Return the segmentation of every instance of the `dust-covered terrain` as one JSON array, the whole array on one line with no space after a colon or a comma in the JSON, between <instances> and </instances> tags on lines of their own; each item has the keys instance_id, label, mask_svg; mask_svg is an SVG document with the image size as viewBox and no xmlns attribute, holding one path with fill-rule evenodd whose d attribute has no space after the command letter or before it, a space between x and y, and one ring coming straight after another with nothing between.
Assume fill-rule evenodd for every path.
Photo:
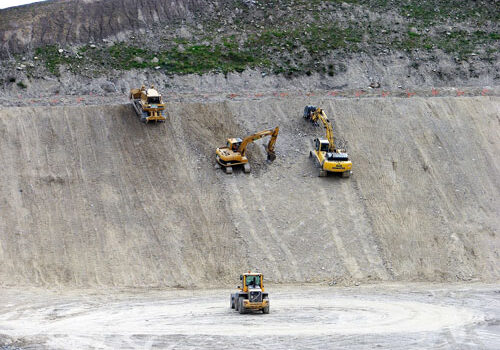
<instances>
[{"instance_id":1,"label":"dust-covered terrain","mask_svg":"<svg viewBox=\"0 0 500 350\"><path fill-rule=\"evenodd\" d=\"M229 290L167 291L119 291L97 292L83 291L61 292L31 289L22 292L8 289L0 291L0 348L10 350L27 349L233 349L242 345L267 349L409 349L497 349L500 340L499 325L500 310L498 289L491 285L433 285L410 284L405 286L395 285L337 288L318 286L270 286L271 313L267 315L260 313L241 315L229 308Z\"/></svg>"},{"instance_id":2,"label":"dust-covered terrain","mask_svg":"<svg viewBox=\"0 0 500 350\"><path fill-rule=\"evenodd\" d=\"M499 29L500 11L499 1L471 1L465 6L462 0L345 0L265 0L188 0L59 0L0 10L0 92L25 94L27 89L42 90L46 81L58 81L60 90L85 92L94 89L115 92L123 83L138 81L140 75L149 74L147 81L160 80L162 89L176 91L183 88L182 77L194 79L201 74L205 79L221 81L218 75L237 74L238 85L245 85L250 72L266 78L272 76L297 86L297 78L313 89L357 89L371 86L385 89L429 87L497 86L500 78L500 33ZM250 85L257 81L260 87L269 85L270 81L251 78ZM95 79L104 81L94 85Z\"/></svg>"},{"instance_id":3,"label":"dust-covered terrain","mask_svg":"<svg viewBox=\"0 0 500 350\"><path fill-rule=\"evenodd\" d=\"M245 269L260 269L271 282L323 282L348 284L366 281L418 280L437 281L498 280L500 164L499 97L415 98L359 99L300 97L292 98L217 102L201 104L196 102L168 103L168 122L157 125L141 125L129 104L105 106L4 108L0 113L0 233L0 280L2 285L59 286L79 287L122 286L188 287L229 285ZM349 179L321 178L308 156L312 137L324 135L322 129L306 123L301 116L303 106L312 103L322 106L334 122L337 135L347 140L355 174ZM230 176L214 168L214 150L229 138L280 125L276 162L267 164L261 140L250 147L249 156L253 170L250 176L238 171Z\"/></svg>"},{"instance_id":4,"label":"dust-covered terrain","mask_svg":"<svg viewBox=\"0 0 500 350\"><path fill-rule=\"evenodd\" d=\"M500 1L467 2L457 0L332 0L186 0L54 0L0 11L0 350L91 349L233 349L237 347L272 349L497 349L500 342L500 84ZM322 107L333 124L337 145L345 142L354 167L351 178L321 177L309 156L313 138L325 136L325 131L301 118L305 105ZM265 138L249 146L250 175L238 169L230 176L215 167L215 149L232 137L241 137L279 125L275 162L266 161ZM229 308L229 288L237 287L239 274L249 270L263 272L271 302L271 314L240 315ZM130 88L155 85L166 102L167 122L160 124L141 124L127 98Z\"/></svg>"}]
</instances>

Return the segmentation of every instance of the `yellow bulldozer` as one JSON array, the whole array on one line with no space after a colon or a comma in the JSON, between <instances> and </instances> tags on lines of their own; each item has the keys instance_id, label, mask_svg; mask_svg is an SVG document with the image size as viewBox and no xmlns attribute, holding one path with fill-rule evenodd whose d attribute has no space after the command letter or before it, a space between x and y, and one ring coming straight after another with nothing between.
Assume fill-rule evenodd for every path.
<instances>
[{"instance_id":1,"label":"yellow bulldozer","mask_svg":"<svg viewBox=\"0 0 500 350\"><path fill-rule=\"evenodd\" d=\"M343 177L350 177L352 170L352 162L350 161L346 150L342 148L336 148L333 132L333 128L324 111L320 108L313 106L305 106L303 118L310 121L316 126L320 121L326 130L326 138L316 138L313 140L314 144L314 150L310 151L309 156L314 159L315 162L320 169L319 172L319 176L322 177L326 176L330 173L341 173Z\"/></svg>"},{"instance_id":2,"label":"yellow bulldozer","mask_svg":"<svg viewBox=\"0 0 500 350\"><path fill-rule=\"evenodd\" d=\"M274 149L279 130L279 126L274 129L264 130L248 136L242 140L241 138L228 138L226 147L221 147L216 149L216 165L219 169L222 167L227 174L232 174L234 166L243 166L244 172L249 174L250 168L246 154L247 145L266 136L271 136L270 141L266 147L267 157L269 161L274 161L276 157Z\"/></svg>"},{"instance_id":3,"label":"yellow bulldozer","mask_svg":"<svg viewBox=\"0 0 500 350\"><path fill-rule=\"evenodd\" d=\"M133 107L139 117L141 122L146 123L154 121L155 122L164 122L166 119L165 114L164 116L165 105L162 100L162 97L156 89L152 86L148 90L144 85L139 89L131 89L129 97Z\"/></svg>"},{"instance_id":4,"label":"yellow bulldozer","mask_svg":"<svg viewBox=\"0 0 500 350\"><path fill-rule=\"evenodd\" d=\"M239 276L243 286L238 286L238 292L230 294L230 305L231 309L234 309L242 315L251 311L261 311L265 314L269 314L270 305L268 293L264 291L263 277L263 273L253 273L249 272Z\"/></svg>"}]
</instances>

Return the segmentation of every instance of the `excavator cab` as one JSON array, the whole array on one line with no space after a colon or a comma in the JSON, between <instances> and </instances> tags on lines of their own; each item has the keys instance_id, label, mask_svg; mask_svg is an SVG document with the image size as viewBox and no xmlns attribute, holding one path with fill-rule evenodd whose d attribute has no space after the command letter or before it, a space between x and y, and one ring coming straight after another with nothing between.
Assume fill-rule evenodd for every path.
<instances>
[{"instance_id":1,"label":"excavator cab","mask_svg":"<svg viewBox=\"0 0 500 350\"><path fill-rule=\"evenodd\" d=\"M152 88L147 90L146 93L146 99L147 99L146 103L150 105L159 104L161 104L161 95L157 92L159 91L155 90L152 86Z\"/></svg>"},{"instance_id":2,"label":"excavator cab","mask_svg":"<svg viewBox=\"0 0 500 350\"><path fill-rule=\"evenodd\" d=\"M148 96L148 104L160 104L161 102L160 96Z\"/></svg>"},{"instance_id":3,"label":"excavator cab","mask_svg":"<svg viewBox=\"0 0 500 350\"><path fill-rule=\"evenodd\" d=\"M231 138L227 140L227 148L235 152L238 151L239 148L242 142L242 139L240 138Z\"/></svg>"},{"instance_id":4,"label":"excavator cab","mask_svg":"<svg viewBox=\"0 0 500 350\"><path fill-rule=\"evenodd\" d=\"M316 151L321 152L329 152L329 141L326 139L321 139L317 138L316 140L315 138L315 147Z\"/></svg>"}]
</instances>

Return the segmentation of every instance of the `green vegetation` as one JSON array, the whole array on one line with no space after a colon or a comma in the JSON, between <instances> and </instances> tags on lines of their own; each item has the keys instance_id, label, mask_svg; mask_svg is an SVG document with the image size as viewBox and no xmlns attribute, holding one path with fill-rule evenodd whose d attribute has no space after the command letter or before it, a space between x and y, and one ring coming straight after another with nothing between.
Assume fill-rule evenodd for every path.
<instances>
[{"instance_id":1,"label":"green vegetation","mask_svg":"<svg viewBox=\"0 0 500 350\"><path fill-rule=\"evenodd\" d=\"M315 71L326 72L330 75L334 75L334 70L331 64L328 70L320 63L328 54L335 50L341 50L347 52L355 52L359 50L359 44L362 40L362 31L356 27L341 28L333 24L328 24L324 25L314 23L308 26L310 27L289 29L270 29L250 36L248 40L245 44L245 48L265 62L269 62L276 74L284 73L290 76L298 72L306 72L309 76L311 73L311 69ZM289 57L282 60L276 59L285 56Z\"/></svg>"},{"instance_id":2,"label":"green vegetation","mask_svg":"<svg viewBox=\"0 0 500 350\"><path fill-rule=\"evenodd\" d=\"M57 76L59 75L59 65L69 63L58 51L58 47L54 45L50 45L48 46L40 47L35 50L35 55L40 57L43 60L48 71Z\"/></svg>"},{"instance_id":3,"label":"green vegetation","mask_svg":"<svg viewBox=\"0 0 500 350\"><path fill-rule=\"evenodd\" d=\"M428 49L432 49L434 46L431 38L425 35L420 34L409 31L404 35L402 36L400 40L396 40L391 43L392 47L402 50L410 51L423 48Z\"/></svg>"},{"instance_id":4,"label":"green vegetation","mask_svg":"<svg viewBox=\"0 0 500 350\"><path fill-rule=\"evenodd\" d=\"M436 45L444 51L451 54L456 54L461 59L473 53L478 45L485 44L489 44L493 45L495 41L500 40L500 38L495 39L494 33L488 34L483 31L476 31L472 33L469 33L465 31L453 31L441 36L437 41Z\"/></svg>"},{"instance_id":5,"label":"green vegetation","mask_svg":"<svg viewBox=\"0 0 500 350\"><path fill-rule=\"evenodd\" d=\"M323 26L314 24L304 29L284 29L272 28L249 36L246 41L239 43L235 34L222 37L219 43L211 44L192 43L184 39L173 40L170 47L163 50L153 51L123 43L117 43L109 47L99 48L90 48L86 46L79 48L77 53L60 52L59 48L55 46L47 46L37 49L36 53L44 62L48 70L55 75L59 75L59 65L67 65L71 71L78 72L80 65L90 64L122 70L155 68L159 67L168 73L175 74L202 74L208 72L241 72L248 68L260 67L270 69L276 73L284 73L291 75L305 69L326 72L330 75L334 75L334 67L325 68L316 63L333 50L357 51L362 38L362 31L354 27L340 28L332 24ZM294 60L293 56L304 58L304 48L308 54L308 58L303 60ZM292 58L281 58L287 54Z\"/></svg>"},{"instance_id":6,"label":"green vegetation","mask_svg":"<svg viewBox=\"0 0 500 350\"><path fill-rule=\"evenodd\" d=\"M463 59L477 51L482 53L481 59L494 60L495 52L487 49L498 46L500 34L491 30L491 24L500 22L500 11L495 11L495 5L472 2L464 7L459 0L305 0L269 0L258 2L255 7L239 6L238 14L227 24L227 14L236 9L228 8L200 20L201 29L191 28L194 36L178 37L175 30L158 35L155 43L143 44L149 40L135 39L111 45L87 45L75 50L62 51L55 45L38 48L35 54L40 57L49 72L58 76L60 66L65 65L71 72L82 72L86 70L88 74L98 74L110 69L124 70L137 69L160 69L168 74L201 74L209 72L240 72L248 68L260 68L267 71L288 76L318 72L332 76L346 69L338 57L347 57L354 53L378 54L382 52L403 51L410 53L419 50L431 51L439 49L455 57ZM467 26L455 26L455 28L466 28L472 26L473 30L454 30L444 31L442 24L450 25L464 20Z\"/></svg>"},{"instance_id":7,"label":"green vegetation","mask_svg":"<svg viewBox=\"0 0 500 350\"><path fill-rule=\"evenodd\" d=\"M55 45L49 45L47 46L40 47L35 50L35 56L38 56L45 64L47 70L56 76L60 76L59 68L61 65L65 65L69 67L71 71L76 72L79 64L83 58L79 55L87 51L90 48L87 46L81 47L76 55L65 51L59 52L60 48Z\"/></svg>"},{"instance_id":8,"label":"green vegetation","mask_svg":"<svg viewBox=\"0 0 500 350\"><path fill-rule=\"evenodd\" d=\"M114 66L120 69L128 70L134 68L152 68L158 66L164 68L167 72L180 74L199 73L199 74L212 71L219 71L225 73L236 71L241 72L246 68L264 64L264 62L259 60L248 52L243 52L239 50L236 44L228 39L221 45L188 45L184 48L179 47L174 47L169 50L154 52L150 52L140 48L128 46L124 44L116 44L107 50L113 59ZM157 61L153 60L156 56Z\"/></svg>"},{"instance_id":9,"label":"green vegetation","mask_svg":"<svg viewBox=\"0 0 500 350\"><path fill-rule=\"evenodd\" d=\"M478 1L470 1L465 3L463 0L405 0L394 1L380 0L359 0L358 3L375 10L397 10L401 16L406 17L409 21L426 26L439 23L445 23L448 21L454 22L458 21L473 20L480 22L487 20L494 22L500 21L500 11L496 2L487 3Z\"/></svg>"},{"instance_id":10,"label":"green vegetation","mask_svg":"<svg viewBox=\"0 0 500 350\"><path fill-rule=\"evenodd\" d=\"M495 33L491 33L489 34L483 31L476 31L471 33L461 30L460 31L446 32L432 37L426 34L420 34L409 31L399 40L395 40L392 44L393 48L411 51L417 49L422 49L429 50L438 48L449 54L455 55L457 58L463 59L474 52L480 45L495 45L495 41L500 40L500 36Z\"/></svg>"},{"instance_id":11,"label":"green vegetation","mask_svg":"<svg viewBox=\"0 0 500 350\"><path fill-rule=\"evenodd\" d=\"M300 66L294 66L292 60L281 62L280 58L285 54L294 55L305 48L311 57L308 65L325 56L329 51L337 49L358 50L357 43L361 42L362 33L359 29L353 28L342 29L333 25L323 26L314 24L304 29L283 29L273 28L250 35L247 40L240 44L235 35L226 36L222 38L221 42L213 45L203 44L193 44L184 39L173 40L177 45L167 50L153 52L121 43L115 45L108 49L115 67L126 70L137 68L152 68L158 66L164 68L168 73L185 74L193 73L198 74L214 71L226 73L231 72L241 72L247 68L262 67L272 68L275 72L292 74L300 70ZM331 75L334 69L330 69ZM153 61L155 57L159 60Z\"/></svg>"}]
</instances>

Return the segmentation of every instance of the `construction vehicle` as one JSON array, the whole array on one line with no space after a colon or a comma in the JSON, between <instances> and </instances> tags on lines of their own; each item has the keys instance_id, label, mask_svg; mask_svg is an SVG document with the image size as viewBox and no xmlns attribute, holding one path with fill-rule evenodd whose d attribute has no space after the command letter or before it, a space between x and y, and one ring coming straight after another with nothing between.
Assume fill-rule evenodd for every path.
<instances>
[{"instance_id":1,"label":"construction vehicle","mask_svg":"<svg viewBox=\"0 0 500 350\"><path fill-rule=\"evenodd\" d=\"M266 147L267 157L268 161L274 161L276 157L274 149L279 130L279 126L274 129L264 130L251 135L242 140L241 138L231 138L227 140L227 147L216 148L216 159L218 168L222 167L227 174L231 174L233 171L233 167L242 165L245 173L250 173L250 166L246 154L247 145L266 136L271 136L269 143Z\"/></svg>"},{"instance_id":2,"label":"construction vehicle","mask_svg":"<svg viewBox=\"0 0 500 350\"><path fill-rule=\"evenodd\" d=\"M242 315L251 311L258 311L262 310L263 314L268 314L269 312L270 305L268 293L266 293L264 289L263 278L263 273L253 273L249 272L239 276L243 286L238 286L238 292L230 294L230 305L231 309L234 309Z\"/></svg>"},{"instance_id":3,"label":"construction vehicle","mask_svg":"<svg viewBox=\"0 0 500 350\"><path fill-rule=\"evenodd\" d=\"M153 121L156 122L163 122L167 119L164 115L165 105L162 100L162 97L156 89L152 86L148 90L144 85L139 89L131 89L129 97L133 107L139 117L141 122L146 123Z\"/></svg>"},{"instance_id":4,"label":"construction vehicle","mask_svg":"<svg viewBox=\"0 0 500 350\"><path fill-rule=\"evenodd\" d=\"M333 128L324 111L320 108L313 106L305 106L303 117L316 125L321 122L326 130L326 138L316 138L313 140L314 144L314 150L310 152L310 157L314 159L316 164L320 168L319 172L319 176L322 177L326 176L330 173L341 173L343 177L348 177L351 175L352 163L349 159L346 149L340 148L336 148L333 132Z\"/></svg>"}]
</instances>

